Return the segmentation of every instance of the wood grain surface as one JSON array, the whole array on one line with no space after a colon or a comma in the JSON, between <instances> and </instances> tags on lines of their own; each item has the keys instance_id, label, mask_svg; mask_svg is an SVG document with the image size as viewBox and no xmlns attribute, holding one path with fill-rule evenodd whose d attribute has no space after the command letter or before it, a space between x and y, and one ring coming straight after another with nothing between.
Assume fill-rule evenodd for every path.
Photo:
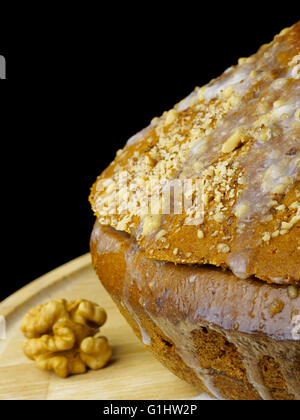
<instances>
[{"instance_id":1,"label":"wood grain surface","mask_svg":"<svg viewBox=\"0 0 300 420\"><path fill-rule=\"evenodd\" d=\"M94 399L98 400L149 399L208 399L205 395L198 396L193 387L178 378L162 366L136 337L93 272L89 253L47 274L31 283L0 303L0 315L2 327L6 322L6 338L0 337L0 399L40 399L44 400L67 399ZM21 343L24 339L19 329L22 318L30 308L54 298L65 298L69 300L83 298L95 301L105 308L108 314L108 321L100 331L108 338L113 350L113 357L111 363L104 369L97 371L90 371L86 374L72 376L66 379L61 379L51 372L44 372L37 369L32 361L28 360L24 355L21 348Z\"/></svg>"}]
</instances>

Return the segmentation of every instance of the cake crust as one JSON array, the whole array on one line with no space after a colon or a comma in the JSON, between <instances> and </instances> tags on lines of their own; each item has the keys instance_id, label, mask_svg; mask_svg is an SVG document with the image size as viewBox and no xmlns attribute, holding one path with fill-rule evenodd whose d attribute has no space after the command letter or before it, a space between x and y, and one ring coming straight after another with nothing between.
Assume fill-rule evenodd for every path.
<instances>
[{"instance_id":1,"label":"cake crust","mask_svg":"<svg viewBox=\"0 0 300 420\"><path fill-rule=\"evenodd\" d=\"M213 396L222 399L300 399L300 340L295 337L293 319L300 314L300 297L293 299L289 296L288 287L268 284L255 280L240 280L230 273L216 268L180 265L149 260L131 236L108 227L102 227L97 221L92 235L91 246L93 266L100 279L136 333L153 352L158 359L177 375Z\"/></svg>"},{"instance_id":2,"label":"cake crust","mask_svg":"<svg viewBox=\"0 0 300 420\"><path fill-rule=\"evenodd\" d=\"M94 211L101 223L132 234L149 258L183 264L211 264L231 269L238 278L246 278L254 275L266 282L280 284L300 284L300 104L300 21L291 28L284 30L269 44L262 46L258 53L247 59L239 59L239 66L234 66L203 88L198 88L187 98L161 117L153 120L150 126L132 138L98 179L93 188L90 199ZM164 192L178 187L183 189L183 196L189 204L181 208L182 198L174 199L171 206L164 202ZM150 211L145 212L151 198L152 203Z\"/></svg>"}]
</instances>

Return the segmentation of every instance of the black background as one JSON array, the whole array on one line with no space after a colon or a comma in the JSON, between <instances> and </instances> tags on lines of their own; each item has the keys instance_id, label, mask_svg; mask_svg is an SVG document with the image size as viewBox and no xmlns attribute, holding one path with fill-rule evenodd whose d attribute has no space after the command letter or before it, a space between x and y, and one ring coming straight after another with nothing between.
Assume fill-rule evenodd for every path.
<instances>
[{"instance_id":1,"label":"black background","mask_svg":"<svg viewBox=\"0 0 300 420\"><path fill-rule=\"evenodd\" d=\"M180 7L173 1L163 13L161 4L146 3L146 9L124 7L122 11L116 2L109 11L105 8L83 11L81 18L51 10L46 16L42 11L32 26L28 23L18 28L14 26L14 38L9 28L1 26L0 54L7 58L7 80L0 82L1 107L2 185L2 267L0 300L42 274L88 251L89 237L94 219L87 201L90 187L100 173L110 162L129 137L147 125L152 118L159 115L191 92L196 85L201 86L236 62L239 57L251 55L264 43L271 41L276 33L299 20L300 12L290 5L286 9L282 3L279 11L273 2L265 10L253 4L235 3L234 7L221 10L217 2L205 9L201 3L181 3Z\"/></svg>"}]
</instances>

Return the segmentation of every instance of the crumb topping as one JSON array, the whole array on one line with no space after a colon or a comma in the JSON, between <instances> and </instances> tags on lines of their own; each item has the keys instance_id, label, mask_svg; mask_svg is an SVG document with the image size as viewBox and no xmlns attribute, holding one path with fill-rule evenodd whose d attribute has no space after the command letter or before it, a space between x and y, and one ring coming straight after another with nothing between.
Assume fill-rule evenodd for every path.
<instances>
[{"instance_id":1,"label":"crumb topping","mask_svg":"<svg viewBox=\"0 0 300 420\"><path fill-rule=\"evenodd\" d=\"M148 255L155 255L163 249L170 258L177 257L176 261L218 263L210 257L214 253L220 254L218 265L228 265L236 275L243 277L247 272L247 256L243 269L236 270L236 260L242 256L235 250L244 249L247 242L260 246L266 247L299 226L300 216L299 200L300 158L300 22L293 27L280 33L271 44L264 45L253 57L240 59L238 65L230 68L220 77L202 88L197 88L186 98L159 118L153 119L149 127L129 140L125 148L117 153L116 159L99 178L92 191L91 200L93 208L101 224L135 235L141 246L148 249ZM184 248L180 243L174 248L170 247L181 231L190 228L196 230L193 237L198 244L197 257L191 248L186 252L178 252ZM188 180L179 198L171 192L182 182ZM257 238L254 225L266 225ZM294 197L294 201L286 203L288 193ZM166 200L165 192L169 192L174 201ZM182 200L191 203L182 210ZM209 247L203 248L204 241L212 241ZM295 246L295 253L299 252L299 241Z\"/></svg>"}]
</instances>

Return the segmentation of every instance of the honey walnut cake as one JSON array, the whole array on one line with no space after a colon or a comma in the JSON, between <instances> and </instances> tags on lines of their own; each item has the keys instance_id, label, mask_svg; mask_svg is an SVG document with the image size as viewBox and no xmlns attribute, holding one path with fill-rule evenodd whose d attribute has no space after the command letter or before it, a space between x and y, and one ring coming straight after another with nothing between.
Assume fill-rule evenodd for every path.
<instances>
[{"instance_id":1,"label":"honey walnut cake","mask_svg":"<svg viewBox=\"0 0 300 420\"><path fill-rule=\"evenodd\" d=\"M161 362L177 375L214 397L221 399L300 399L300 166L300 21L292 27L284 30L270 44L264 45L253 57L240 59L238 65L230 68L221 76L202 88L196 88L193 93L159 118L155 118L145 130L131 138L93 186L90 200L97 219L91 239L91 249L94 268L102 282L133 329Z\"/></svg>"}]
</instances>

